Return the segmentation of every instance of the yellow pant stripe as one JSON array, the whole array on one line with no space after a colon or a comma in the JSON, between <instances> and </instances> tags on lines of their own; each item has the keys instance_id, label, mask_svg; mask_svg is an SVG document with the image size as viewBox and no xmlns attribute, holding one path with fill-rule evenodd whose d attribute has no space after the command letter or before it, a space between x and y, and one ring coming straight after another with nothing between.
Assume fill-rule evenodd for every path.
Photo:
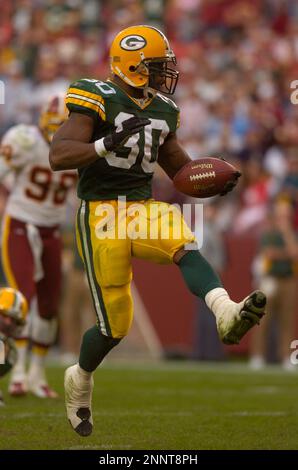
<instances>
[{"instance_id":1,"label":"yellow pant stripe","mask_svg":"<svg viewBox=\"0 0 298 470\"><path fill-rule=\"evenodd\" d=\"M47 355L49 348L48 346L43 346L34 344L32 347L32 354L39 356L43 356L42 357Z\"/></svg>"},{"instance_id":2,"label":"yellow pant stripe","mask_svg":"<svg viewBox=\"0 0 298 470\"><path fill-rule=\"evenodd\" d=\"M29 341L28 339L23 339L25 338L19 339L17 338L14 340L17 348L27 348Z\"/></svg>"},{"instance_id":3,"label":"yellow pant stripe","mask_svg":"<svg viewBox=\"0 0 298 470\"><path fill-rule=\"evenodd\" d=\"M10 263L8 246L8 242L10 230L11 217L7 216L5 218L3 234L2 243L2 260L4 273L7 281L10 287L17 289L18 289L18 286L13 273Z\"/></svg>"}]
</instances>

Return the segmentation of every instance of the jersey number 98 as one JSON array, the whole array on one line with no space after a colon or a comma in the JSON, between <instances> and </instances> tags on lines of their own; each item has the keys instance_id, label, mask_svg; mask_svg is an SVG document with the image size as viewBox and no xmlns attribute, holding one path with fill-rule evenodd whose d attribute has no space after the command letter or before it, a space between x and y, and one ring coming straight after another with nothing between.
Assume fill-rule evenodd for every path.
<instances>
[{"instance_id":1,"label":"jersey number 98","mask_svg":"<svg viewBox=\"0 0 298 470\"><path fill-rule=\"evenodd\" d=\"M32 168L30 175L30 182L34 184L30 186L32 187L27 187L25 191L26 196L37 201L41 202L45 201L50 196L54 205L61 205L65 202L68 190L74 186L76 179L76 175L72 173L68 173L66 172L59 175L59 179L57 183L53 181L54 176L53 172L49 169L41 167L36 166Z\"/></svg>"}]
</instances>

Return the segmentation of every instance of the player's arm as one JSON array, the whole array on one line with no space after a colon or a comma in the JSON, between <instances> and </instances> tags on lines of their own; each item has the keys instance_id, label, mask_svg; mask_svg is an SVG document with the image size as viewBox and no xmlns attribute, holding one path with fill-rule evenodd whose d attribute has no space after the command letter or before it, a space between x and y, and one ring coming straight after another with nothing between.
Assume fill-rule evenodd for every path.
<instances>
[{"instance_id":1,"label":"player's arm","mask_svg":"<svg viewBox=\"0 0 298 470\"><path fill-rule=\"evenodd\" d=\"M12 171L20 171L25 165L31 161L33 153L34 146L36 143L36 135L34 127L20 124L12 127L5 133L0 144L0 180L4 179L5 176Z\"/></svg>"},{"instance_id":2,"label":"player's arm","mask_svg":"<svg viewBox=\"0 0 298 470\"><path fill-rule=\"evenodd\" d=\"M93 118L85 114L72 112L68 120L59 128L54 137L51 146L49 158L51 167L54 171L72 169L83 167L96 161L98 158L105 157L108 152L114 151L123 145L130 136L138 132L146 125L151 122L147 119L143 119L135 117L128 119L122 123L122 130L109 133L107 136L94 142L91 142L94 129L94 122Z\"/></svg>"},{"instance_id":3,"label":"player's arm","mask_svg":"<svg viewBox=\"0 0 298 470\"><path fill-rule=\"evenodd\" d=\"M177 138L176 133L172 132L168 136L164 143L159 149L158 162L161 167L172 180L178 171L186 164L191 161L191 159L179 143Z\"/></svg>"},{"instance_id":4,"label":"player's arm","mask_svg":"<svg viewBox=\"0 0 298 470\"><path fill-rule=\"evenodd\" d=\"M170 133L164 143L159 149L158 163L166 173L172 180L176 174L183 166L192 160L179 143L175 133ZM237 171L237 178L234 180L227 183L224 189L220 194L222 197L234 189L237 184L237 180L241 174Z\"/></svg>"},{"instance_id":5,"label":"player's arm","mask_svg":"<svg viewBox=\"0 0 298 470\"><path fill-rule=\"evenodd\" d=\"M51 144L49 157L51 168L55 171L79 168L87 165L93 162L99 158L94 145L91 141L94 129L94 121L92 117L85 114L72 112L67 120L62 125L55 134Z\"/></svg>"}]
</instances>

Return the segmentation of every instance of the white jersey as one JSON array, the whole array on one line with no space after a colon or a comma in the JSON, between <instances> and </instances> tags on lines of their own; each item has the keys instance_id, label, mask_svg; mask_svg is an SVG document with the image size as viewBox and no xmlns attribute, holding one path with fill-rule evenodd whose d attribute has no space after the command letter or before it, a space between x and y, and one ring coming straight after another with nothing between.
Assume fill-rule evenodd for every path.
<instances>
[{"instance_id":1,"label":"white jersey","mask_svg":"<svg viewBox=\"0 0 298 470\"><path fill-rule=\"evenodd\" d=\"M45 140L38 127L20 124L13 127L7 131L2 140L1 144L2 148L8 147L11 151L11 158L8 159L0 155L0 179L10 172L13 172L14 178L6 207L5 213L10 216L26 223L38 226L45 226L50 227L61 223L65 217L66 198L69 190L75 186L76 178L76 171L72 170L54 173L51 169L49 162L49 145Z\"/></svg>"}]
</instances>

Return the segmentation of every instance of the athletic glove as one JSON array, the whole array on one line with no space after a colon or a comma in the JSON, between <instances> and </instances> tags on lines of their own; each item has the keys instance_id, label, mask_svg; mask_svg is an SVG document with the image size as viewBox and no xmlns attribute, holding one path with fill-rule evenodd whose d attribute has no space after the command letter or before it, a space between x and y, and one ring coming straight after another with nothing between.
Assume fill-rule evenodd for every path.
<instances>
[{"instance_id":1,"label":"athletic glove","mask_svg":"<svg viewBox=\"0 0 298 470\"><path fill-rule=\"evenodd\" d=\"M220 194L220 196L224 196L225 195L229 192L233 190L236 186L238 182L238 179L241 175L241 173L237 171L238 172L234 173L235 179L231 181L229 181L225 184L224 189Z\"/></svg>"},{"instance_id":2,"label":"athletic glove","mask_svg":"<svg viewBox=\"0 0 298 470\"><path fill-rule=\"evenodd\" d=\"M133 135L137 133L143 129L146 125L150 124L150 120L146 118L132 117L122 122L122 126L123 130L118 132L116 130L108 135L103 139L103 143L107 151L114 151L118 148L124 145L127 140Z\"/></svg>"}]
</instances>

